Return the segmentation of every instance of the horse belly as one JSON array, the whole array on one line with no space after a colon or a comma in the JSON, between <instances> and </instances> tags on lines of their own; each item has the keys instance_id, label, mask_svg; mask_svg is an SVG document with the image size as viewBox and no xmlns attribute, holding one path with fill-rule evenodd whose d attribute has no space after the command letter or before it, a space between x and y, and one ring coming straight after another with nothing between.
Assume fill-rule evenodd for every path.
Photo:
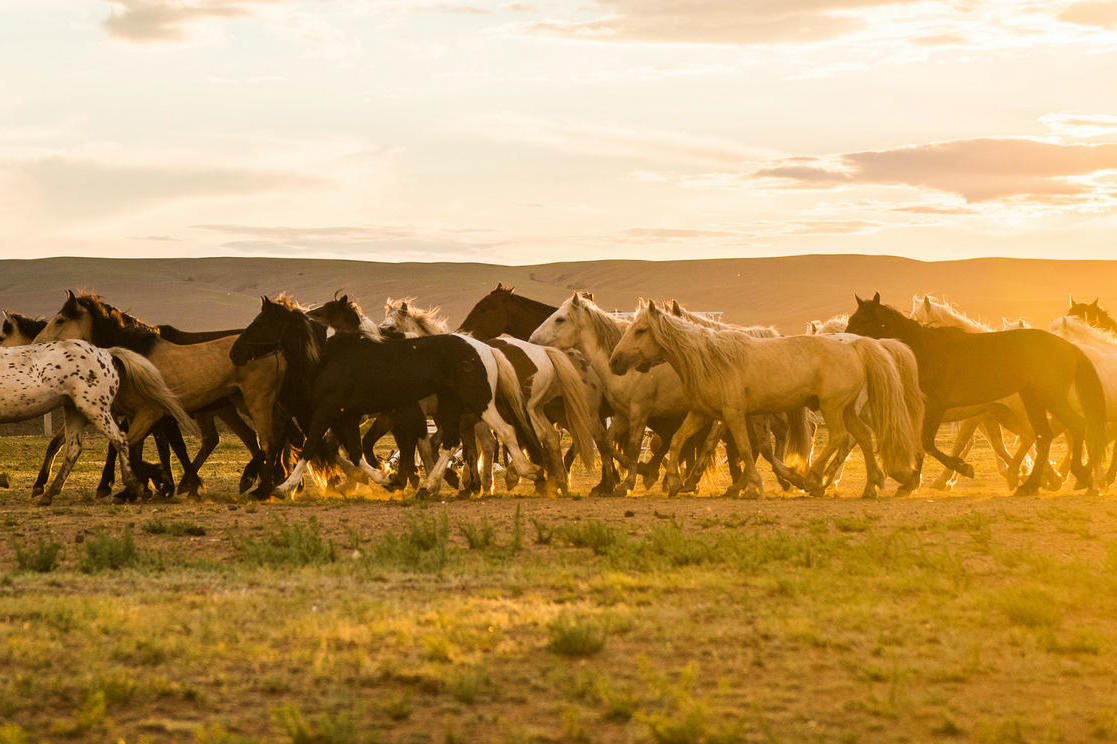
<instances>
[{"instance_id":1,"label":"horse belly","mask_svg":"<svg viewBox=\"0 0 1117 744\"><path fill-rule=\"evenodd\" d=\"M42 415L68 402L70 398L62 390L60 385L43 386L36 384L27 384L26 379L22 384L12 385L13 380L0 378L0 422L9 423L22 421Z\"/></svg>"}]
</instances>

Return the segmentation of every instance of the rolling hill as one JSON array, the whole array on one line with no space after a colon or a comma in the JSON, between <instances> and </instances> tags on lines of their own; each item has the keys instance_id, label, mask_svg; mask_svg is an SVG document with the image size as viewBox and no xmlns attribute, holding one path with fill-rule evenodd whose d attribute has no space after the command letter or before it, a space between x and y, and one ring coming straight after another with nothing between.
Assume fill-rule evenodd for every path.
<instances>
[{"instance_id":1,"label":"rolling hill","mask_svg":"<svg viewBox=\"0 0 1117 744\"><path fill-rule=\"evenodd\" d=\"M908 310L913 292L944 294L967 311L997 324L1003 316L1021 316L1043 325L1066 310L1068 294L1117 307L1117 261L1070 261L993 258L958 261L924 262L899 257L855 255L821 255L780 257L652 262L610 260L515 266L468 263L390 263L305 259L234 258L160 259L60 258L0 261L0 307L33 314L55 313L68 287L98 291L108 301L152 323L169 322L191 330L227 327L248 323L258 309L260 295L287 291L305 304L321 303L341 287L360 301L371 316L379 318L384 297L414 296L420 304L441 306L455 325L474 303L500 281L533 298L557 305L574 289L591 289L603 307L631 310L638 296L676 298L691 309L723 311L725 319L745 323L772 323L786 333L799 333L808 320L852 310L854 291L866 297L879 290L886 301Z\"/></svg>"}]
</instances>

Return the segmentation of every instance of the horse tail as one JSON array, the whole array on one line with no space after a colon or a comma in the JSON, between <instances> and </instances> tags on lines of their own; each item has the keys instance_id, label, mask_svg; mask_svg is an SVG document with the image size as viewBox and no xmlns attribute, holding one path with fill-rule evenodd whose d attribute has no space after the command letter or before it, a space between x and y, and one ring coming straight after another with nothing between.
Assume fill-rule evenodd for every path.
<instances>
[{"instance_id":1,"label":"horse tail","mask_svg":"<svg viewBox=\"0 0 1117 744\"><path fill-rule=\"evenodd\" d=\"M121 371L121 384L120 391L137 397L165 411L174 418L183 433L200 437L200 431L194 419L186 412L177 396L168 386L158 369L145 357L133 351L120 347L112 347L105 350L115 359Z\"/></svg>"},{"instance_id":2,"label":"horse tail","mask_svg":"<svg viewBox=\"0 0 1117 744\"><path fill-rule=\"evenodd\" d=\"M543 347L555 370L558 381L562 391L564 410L575 448L587 468L592 469L594 465L593 417L590 408L585 383L575 366L562 350L552 347Z\"/></svg>"},{"instance_id":3,"label":"horse tail","mask_svg":"<svg viewBox=\"0 0 1117 744\"><path fill-rule=\"evenodd\" d=\"M542 446L528 416L519 379L512 364L499 349L491 348L492 354L498 372L497 389L493 391L495 395L499 395L511 410L512 418L511 424L516 431L517 438L534 458L542 458Z\"/></svg>"},{"instance_id":4,"label":"horse tail","mask_svg":"<svg viewBox=\"0 0 1117 744\"><path fill-rule=\"evenodd\" d=\"M874 339L860 338L853 341L852 345L865 365L869 408L874 429L878 439L878 447L885 471L904 484L911 480L918 457L918 439L913 429L900 373L892 356Z\"/></svg>"},{"instance_id":5,"label":"horse tail","mask_svg":"<svg viewBox=\"0 0 1117 744\"><path fill-rule=\"evenodd\" d=\"M902 382L906 406L911 422L912 431L915 435L917 452L922 452L921 437L925 407L925 397L920 386L918 364L915 356L910 347L901 341L894 339L879 339L880 343L890 355L895 363Z\"/></svg>"},{"instance_id":6,"label":"horse tail","mask_svg":"<svg viewBox=\"0 0 1117 744\"><path fill-rule=\"evenodd\" d=\"M786 434L785 465L798 472L803 473L807 472L810 467L814 441L814 432L807 407L802 406L786 412L785 416L788 428Z\"/></svg>"},{"instance_id":7,"label":"horse tail","mask_svg":"<svg viewBox=\"0 0 1117 744\"><path fill-rule=\"evenodd\" d=\"M1104 462L1107 443L1106 428L1106 417L1107 413L1105 394L1094 364L1078 346L1073 346L1076 353L1075 388L1085 420L1085 441L1095 488L1102 485L1102 469Z\"/></svg>"}]
</instances>

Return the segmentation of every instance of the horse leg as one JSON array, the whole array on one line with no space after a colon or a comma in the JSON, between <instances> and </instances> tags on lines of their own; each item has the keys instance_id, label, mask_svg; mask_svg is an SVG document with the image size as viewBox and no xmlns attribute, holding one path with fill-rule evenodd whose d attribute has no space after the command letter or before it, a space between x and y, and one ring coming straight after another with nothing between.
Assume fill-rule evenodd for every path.
<instances>
[{"instance_id":1,"label":"horse leg","mask_svg":"<svg viewBox=\"0 0 1117 744\"><path fill-rule=\"evenodd\" d=\"M1075 489L1088 489L1095 494L1098 486L1094 474L1097 456L1090 457L1090 466L1084 460L1086 422L1085 418L1077 412L1065 397L1056 397L1048 407L1056 421L1065 428L1064 434L1069 438L1069 444L1067 458L1069 462L1069 472L1074 474L1077 481Z\"/></svg>"},{"instance_id":2,"label":"horse leg","mask_svg":"<svg viewBox=\"0 0 1117 744\"><path fill-rule=\"evenodd\" d=\"M696 492L701 478L708 468L710 460L715 456L717 445L726 434L727 430L725 424L720 420L715 420L710 427L703 443L700 449L700 453L681 487L672 492L671 488L675 485L673 481L678 478L678 456L665 458L666 463L662 485L663 491L672 496L679 492L691 493ZM688 422L684 418L684 425Z\"/></svg>"},{"instance_id":3,"label":"horse leg","mask_svg":"<svg viewBox=\"0 0 1117 744\"><path fill-rule=\"evenodd\" d=\"M996 464L999 472L1002 476L1006 476L1008 464L1011 460L1011 456L1007 451L1004 444L1002 427L993 416L982 416L980 423L980 428L996 457Z\"/></svg>"},{"instance_id":4,"label":"horse leg","mask_svg":"<svg viewBox=\"0 0 1117 744\"><path fill-rule=\"evenodd\" d=\"M601 462L601 479L591 490L590 496L609 496L620 480L616 470L614 460L614 450L611 439L599 418L595 418L593 422L594 426L593 437L599 453Z\"/></svg>"},{"instance_id":5,"label":"horse leg","mask_svg":"<svg viewBox=\"0 0 1117 744\"><path fill-rule=\"evenodd\" d=\"M691 437L701 431L711 423L711 418L690 410L670 440L668 450L664 459L665 464L662 488L669 498L678 494L683 484L679 471L679 463L683 446Z\"/></svg>"},{"instance_id":6,"label":"horse leg","mask_svg":"<svg viewBox=\"0 0 1117 744\"><path fill-rule=\"evenodd\" d=\"M646 418L630 414L627 420L627 438L621 450L626 456L629 462L626 466L627 470L625 478L614 490L613 495L617 497L625 497L635 488L639 467L639 458L646 425Z\"/></svg>"},{"instance_id":7,"label":"horse leg","mask_svg":"<svg viewBox=\"0 0 1117 744\"><path fill-rule=\"evenodd\" d=\"M965 457L972 447L974 435L978 426L976 416L964 420L954 440L951 453L951 457ZM950 468L944 468L938 478L931 484L931 488L938 490L950 490L957 483L957 472Z\"/></svg>"},{"instance_id":8,"label":"horse leg","mask_svg":"<svg viewBox=\"0 0 1117 744\"><path fill-rule=\"evenodd\" d=\"M440 490L443 477L455 450L460 445L464 445L462 433L474 438L479 424L476 415L462 410L461 405L454 396L440 395L438 399L438 406L434 416L439 435L439 455L434 466L427 474L426 478L415 494L416 499L436 497Z\"/></svg>"},{"instance_id":9,"label":"horse leg","mask_svg":"<svg viewBox=\"0 0 1117 744\"><path fill-rule=\"evenodd\" d=\"M96 493L99 498L103 498L111 495L115 479L115 468L117 456L115 447L110 443L107 448L105 461L103 467L100 481Z\"/></svg>"},{"instance_id":10,"label":"horse leg","mask_svg":"<svg viewBox=\"0 0 1117 744\"><path fill-rule=\"evenodd\" d=\"M974 478L974 471L972 465L959 458L948 455L939 449L935 440L937 432L943 417L944 411L939 405L929 406L925 410L921 439L924 451L929 454L945 466L968 478Z\"/></svg>"},{"instance_id":11,"label":"horse leg","mask_svg":"<svg viewBox=\"0 0 1117 744\"><path fill-rule=\"evenodd\" d=\"M770 465L782 489L786 492L792 485L804 491L806 484L798 473L783 462L781 446L777 452L777 446L772 434L767 415L750 417L750 431L754 436L753 447Z\"/></svg>"},{"instance_id":12,"label":"horse leg","mask_svg":"<svg viewBox=\"0 0 1117 744\"><path fill-rule=\"evenodd\" d=\"M39 497L43 495L53 462L59 450L64 443L65 437L64 431L59 431L52 438L44 455L44 459L32 490L32 497ZM101 494L99 490L97 496L109 495L107 494Z\"/></svg>"},{"instance_id":13,"label":"horse leg","mask_svg":"<svg viewBox=\"0 0 1117 744\"><path fill-rule=\"evenodd\" d=\"M763 482L755 462L756 457L752 450L749 433L748 417L746 411L741 409L723 411L725 422L740 453L743 469L741 477L728 488L723 495L727 497L735 497L743 493L746 498L760 498L763 494Z\"/></svg>"},{"instance_id":14,"label":"horse leg","mask_svg":"<svg viewBox=\"0 0 1117 744\"><path fill-rule=\"evenodd\" d=\"M1049 465L1048 460L1052 438L1052 434L1047 415L1047 411L1041 401L1031 391L1022 391L1020 395L1035 437L1036 456L1033 468L1027 479L1013 493L1017 496L1033 496L1038 494L1045 470Z\"/></svg>"},{"instance_id":15,"label":"horse leg","mask_svg":"<svg viewBox=\"0 0 1117 744\"><path fill-rule=\"evenodd\" d=\"M38 505L51 505L53 497L59 493L64 485L82 449L81 440L81 434L88 422L81 412L71 405L63 406L65 420L63 434L64 447L63 454L63 462L58 472L49 487L37 501Z\"/></svg>"},{"instance_id":16,"label":"horse leg","mask_svg":"<svg viewBox=\"0 0 1117 744\"><path fill-rule=\"evenodd\" d=\"M880 489L885 485L885 475L878 465L874 453L872 433L857 414L852 404L844 410L844 424L863 453L866 469L867 480L861 498L876 498Z\"/></svg>"}]
</instances>

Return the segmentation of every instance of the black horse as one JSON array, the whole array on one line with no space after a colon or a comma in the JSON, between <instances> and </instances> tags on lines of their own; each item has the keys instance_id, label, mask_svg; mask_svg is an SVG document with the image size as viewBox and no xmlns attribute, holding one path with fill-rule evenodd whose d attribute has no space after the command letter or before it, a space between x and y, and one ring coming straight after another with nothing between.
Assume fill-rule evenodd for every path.
<instances>
[{"instance_id":1,"label":"black horse","mask_svg":"<svg viewBox=\"0 0 1117 744\"><path fill-rule=\"evenodd\" d=\"M538 455L540 446L529 423L512 365L479 342L458 335L440 335L410 339L373 340L358 334L340 333L325 340L324 329L309 318L304 310L283 296L274 301L264 296L260 313L232 346L229 357L239 366L278 350L288 364L282 399L307 437L293 474L277 490L287 492L299 482L308 462L321 454L325 436L329 430L338 439L352 463L379 484L386 476L369 465L362 451L359 425L364 416L407 409L431 394L438 397L439 460L417 495L436 494L446 467L461 438L459 433L483 419L507 445L521 474L535 480L540 470L526 461L520 449L520 440ZM498 404L511 414L512 425L498 411Z\"/></svg>"},{"instance_id":2,"label":"black horse","mask_svg":"<svg viewBox=\"0 0 1117 744\"><path fill-rule=\"evenodd\" d=\"M1016 495L1036 495L1047 466L1052 436L1048 413L1066 425L1072 446L1072 470L1082 484L1094 491L1106 448L1104 392L1092 363L1079 348L1065 340L1041 330L1023 329L986 333L970 333L954 328L927 327L880 302L879 292L870 300L857 299L857 309L849 319L848 332L875 338L896 338L907 344L915 354L919 368L920 385L927 399L922 435L923 448L947 467L973 478L973 467L960 458L948 456L936 447L935 436L946 409L988 403L1016 394L1020 395L1036 437L1036 464L1027 480L1017 488ZM1082 447L1085 442L1089 460L1088 466L1082 463Z\"/></svg>"}]
</instances>

